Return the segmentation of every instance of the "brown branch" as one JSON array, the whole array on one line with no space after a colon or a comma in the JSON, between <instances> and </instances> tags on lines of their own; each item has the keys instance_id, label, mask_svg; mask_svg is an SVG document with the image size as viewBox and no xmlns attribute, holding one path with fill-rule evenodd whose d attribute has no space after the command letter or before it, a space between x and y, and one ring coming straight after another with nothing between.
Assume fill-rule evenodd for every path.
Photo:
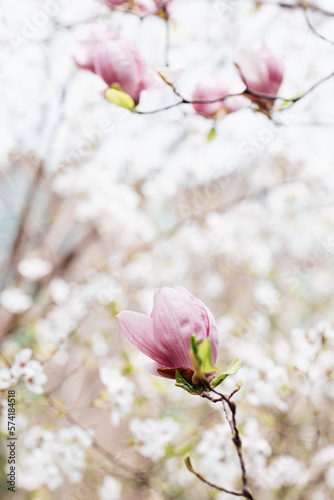
<instances>
[{"instance_id":1,"label":"brown branch","mask_svg":"<svg viewBox=\"0 0 334 500\"><path fill-rule=\"evenodd\" d=\"M305 18L308 26L313 33L319 38L328 43L332 45L334 45L334 41L330 40L318 32L317 30L312 23L310 19L308 9L309 11L309 6L306 1L305 4L304 8Z\"/></svg>"},{"instance_id":2,"label":"brown branch","mask_svg":"<svg viewBox=\"0 0 334 500\"><path fill-rule=\"evenodd\" d=\"M33 205L33 201L41 179L43 174L43 162L39 161L32 181L28 189L24 206L21 213L15 239L13 243L11 251L6 263L3 269L6 269L5 275L3 281L3 286L5 286L9 274L13 265L17 259L17 255L21 245L25 232L26 225Z\"/></svg>"},{"instance_id":3,"label":"brown branch","mask_svg":"<svg viewBox=\"0 0 334 500\"><path fill-rule=\"evenodd\" d=\"M191 463L190 458L188 455L185 460L186 465L189 471L192 473L204 483L212 488L213 488L219 491L232 495L240 497L244 497L244 494L241 492L232 491L216 485L212 483L205 479L202 475L195 471Z\"/></svg>"},{"instance_id":4,"label":"brown branch","mask_svg":"<svg viewBox=\"0 0 334 500\"><path fill-rule=\"evenodd\" d=\"M238 455L241 472L242 486L243 484L242 492L237 496L242 496L249 500L255 500L253 495L249 488L245 462L244 460L242 448L242 441L239 432L237 424L236 415L236 407L235 403L231 401L231 397L233 396L234 392L230 395L227 395L220 393L208 385L208 388L201 393L201 397L205 398L209 400L214 403L218 402L222 402L227 421L228 421L232 434L232 440L235 447ZM206 391L214 392L219 397L215 399ZM229 408L230 414L228 411Z\"/></svg>"},{"instance_id":5,"label":"brown branch","mask_svg":"<svg viewBox=\"0 0 334 500\"><path fill-rule=\"evenodd\" d=\"M78 365L77 367L76 367L63 377L60 382L58 382L56 386L55 386L51 389L48 390L48 393L53 394L60 389L60 388L64 383L64 382L70 378L79 371L82 367L86 365L86 361L84 360L82 360ZM43 367L45 366L44 364Z\"/></svg>"},{"instance_id":6,"label":"brown branch","mask_svg":"<svg viewBox=\"0 0 334 500\"><path fill-rule=\"evenodd\" d=\"M299 101L305 97L309 94L316 88L334 76L334 71L329 74L314 84L306 91L302 94L298 96L292 97L274 96L271 94L266 94L253 91L246 87L242 92L237 93L233 93L225 95L212 99L197 99L191 100L184 97L175 89L174 85L170 84L169 85L172 89L175 95L181 99L174 103L164 107L160 108L154 110L146 111L135 110L134 112L142 115L153 114L171 109L177 107L182 104L213 103L219 102L233 97L250 96L264 99L273 101L278 100L289 102L293 104Z\"/></svg>"},{"instance_id":7,"label":"brown branch","mask_svg":"<svg viewBox=\"0 0 334 500\"><path fill-rule=\"evenodd\" d=\"M261 6L276 6L287 9L291 10L294 9L305 9L305 4L306 4L305 0L302 0L292 4L291 3L279 2L265 2L260 0L256 3ZM308 3L307 1L307 5L310 10L313 10L318 12L324 15L329 17L334 16L334 12L329 11L314 3Z\"/></svg>"}]
</instances>

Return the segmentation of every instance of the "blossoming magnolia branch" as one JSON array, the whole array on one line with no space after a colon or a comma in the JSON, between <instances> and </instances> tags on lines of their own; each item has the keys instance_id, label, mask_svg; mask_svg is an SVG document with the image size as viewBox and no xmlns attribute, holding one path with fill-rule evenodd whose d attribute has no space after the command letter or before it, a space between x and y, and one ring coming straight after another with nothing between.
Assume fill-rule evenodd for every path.
<instances>
[{"instance_id":1,"label":"blossoming magnolia branch","mask_svg":"<svg viewBox=\"0 0 334 500\"><path fill-rule=\"evenodd\" d=\"M74 58L77 68L91 71L100 77L108 86L104 93L107 100L114 104L140 114L149 114L167 110L183 104L192 104L196 113L208 119L217 120L242 109L250 102L255 111L261 112L271 118L275 102L281 101L277 110L281 111L300 100L326 81L334 76L334 70L308 89L301 92L296 96L284 97L278 94L283 81L284 71L282 60L265 43L259 50L242 48L235 51L234 64L239 75L241 90L234 91L226 79L209 74L196 83L191 98L186 98L177 88L175 83L184 70L174 69L167 66L156 70L149 69L142 55L135 45L118 33L111 31L103 25L96 23L87 24L86 36L78 43L77 53ZM120 0L106 1L107 6L113 10L132 13L142 17L157 15L166 20L168 33L168 22L173 2L137 2L131 3ZM172 104L148 111L136 108L140 102L140 96L143 91L160 88L168 85L176 99ZM168 52L168 35L166 52ZM215 136L211 134L210 140ZM168 56L165 63L168 64Z\"/></svg>"},{"instance_id":2,"label":"blossoming magnolia branch","mask_svg":"<svg viewBox=\"0 0 334 500\"><path fill-rule=\"evenodd\" d=\"M245 463L242 451L242 443L236 422L236 405L231 399L241 386L241 380L237 384L235 390L229 395L218 392L216 388L230 375L236 374L240 366L240 361L237 357L221 375L217 376L214 366L216 362L218 351L218 333L216 324L212 314L203 303L183 287L178 286L174 289L165 287L155 291L153 309L150 317L143 314L131 311L123 311L117 315L123 332L129 343L154 361L145 365L146 370L157 376L176 380L176 386L185 390L191 394L200 396L214 402L223 404L226 417L231 429L232 439L238 455L241 471L242 491L231 491L211 483L195 471L188 456L185 461L189 470L205 483L217 490L236 496L244 497L251 500L255 498L249 489Z\"/></svg>"}]
</instances>

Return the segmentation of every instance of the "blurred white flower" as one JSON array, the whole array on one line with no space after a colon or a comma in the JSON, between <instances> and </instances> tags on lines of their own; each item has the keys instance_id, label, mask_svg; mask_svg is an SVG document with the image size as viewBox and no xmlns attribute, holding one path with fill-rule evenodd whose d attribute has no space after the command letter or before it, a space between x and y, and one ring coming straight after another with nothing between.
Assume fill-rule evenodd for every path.
<instances>
[{"instance_id":1,"label":"blurred white flower","mask_svg":"<svg viewBox=\"0 0 334 500\"><path fill-rule=\"evenodd\" d=\"M18 378L22 377L26 384L28 389L33 392L37 394L42 394L43 390L42 386L47 380L47 376L43 373L43 368L40 362L36 360L31 360L32 350L27 348L20 351L15 357L14 362L11 368L11 373L13 377Z\"/></svg>"},{"instance_id":2,"label":"blurred white flower","mask_svg":"<svg viewBox=\"0 0 334 500\"><path fill-rule=\"evenodd\" d=\"M10 387L15 384L17 380L16 379L8 368L4 368L0 370L0 390L9 388Z\"/></svg>"},{"instance_id":3,"label":"blurred white flower","mask_svg":"<svg viewBox=\"0 0 334 500\"><path fill-rule=\"evenodd\" d=\"M11 370L12 374L17 378L21 377L24 373L28 363L30 360L32 356L32 350L29 348L25 348L20 351L20 352L16 354Z\"/></svg>"},{"instance_id":4,"label":"blurred white flower","mask_svg":"<svg viewBox=\"0 0 334 500\"><path fill-rule=\"evenodd\" d=\"M150 418L144 420L134 417L129 424L129 428L135 439L137 444L137 450L140 454L153 460L157 460L165 455L165 447L175 439L180 430L180 425L171 418L168 417L161 420L150 419Z\"/></svg>"},{"instance_id":5,"label":"blurred white flower","mask_svg":"<svg viewBox=\"0 0 334 500\"><path fill-rule=\"evenodd\" d=\"M105 356L108 354L109 350L109 346L102 334L98 333L94 333L93 335L92 333L92 338L91 342L93 351L96 356Z\"/></svg>"},{"instance_id":6,"label":"blurred white flower","mask_svg":"<svg viewBox=\"0 0 334 500\"><path fill-rule=\"evenodd\" d=\"M46 383L47 379L47 375L43 372L43 368L40 362L35 360L31 360L28 364L24 372L23 377L29 390L37 394L42 394L43 390L42 385Z\"/></svg>"},{"instance_id":7,"label":"blurred white flower","mask_svg":"<svg viewBox=\"0 0 334 500\"><path fill-rule=\"evenodd\" d=\"M77 442L81 447L87 448L91 445L93 441L93 437L94 433L91 429L85 430L78 426L68 427L62 428L59 432L59 438L67 442Z\"/></svg>"},{"instance_id":8,"label":"blurred white flower","mask_svg":"<svg viewBox=\"0 0 334 500\"><path fill-rule=\"evenodd\" d=\"M32 298L28 295L24 293L21 289L17 288L11 288L3 291L0 296L0 302L3 307L9 311L15 314L19 314L24 312L28 310L32 306L33 302Z\"/></svg>"},{"instance_id":9,"label":"blurred white flower","mask_svg":"<svg viewBox=\"0 0 334 500\"><path fill-rule=\"evenodd\" d=\"M32 281L36 281L42 278L51 272L53 268L53 266L51 262L37 258L32 258L30 259L25 259L20 261L18 265L18 270L21 275L25 278Z\"/></svg>"},{"instance_id":10,"label":"blurred white flower","mask_svg":"<svg viewBox=\"0 0 334 500\"><path fill-rule=\"evenodd\" d=\"M98 489L99 495L101 500L119 500L121 497L121 493L122 487L121 483L111 476L106 476L103 481L103 482L102 486Z\"/></svg>"},{"instance_id":11,"label":"blurred white flower","mask_svg":"<svg viewBox=\"0 0 334 500\"><path fill-rule=\"evenodd\" d=\"M77 426L68 427L60 429L58 433L36 426L21 434L21 450L19 458L18 479L19 486L31 491L46 486L53 491L63 484L66 478L72 485L81 482L86 462L86 454L85 449L92 443L92 431L86 431ZM43 474L41 474L41 468L42 466Z\"/></svg>"},{"instance_id":12,"label":"blurred white flower","mask_svg":"<svg viewBox=\"0 0 334 500\"><path fill-rule=\"evenodd\" d=\"M134 393L135 387L134 383L129 380L121 374L120 370L107 367L100 367L100 377L103 384L106 385L107 391L110 396L112 410L110 416L112 426L119 426L122 417L130 413L134 399Z\"/></svg>"},{"instance_id":13,"label":"blurred white flower","mask_svg":"<svg viewBox=\"0 0 334 500\"><path fill-rule=\"evenodd\" d=\"M49 285L49 290L52 298L56 304L60 305L64 303L69 297L70 291L70 287L68 283L64 280L59 278L53 278Z\"/></svg>"},{"instance_id":14,"label":"blurred white flower","mask_svg":"<svg viewBox=\"0 0 334 500\"><path fill-rule=\"evenodd\" d=\"M266 469L266 474L264 474L262 478L267 487L274 489L281 487L298 486L306 484L309 477L309 474L305 466L297 459L289 455L283 455L275 458Z\"/></svg>"},{"instance_id":15,"label":"blurred white flower","mask_svg":"<svg viewBox=\"0 0 334 500\"><path fill-rule=\"evenodd\" d=\"M235 480L239 474L238 464L235 460L234 451L231 441L231 434L229 426L226 422L225 424L217 424L213 427L204 431L198 444L196 450L200 456L199 462L199 466L207 479L213 482L220 483L223 476L224 478L224 487L233 489Z\"/></svg>"}]
</instances>

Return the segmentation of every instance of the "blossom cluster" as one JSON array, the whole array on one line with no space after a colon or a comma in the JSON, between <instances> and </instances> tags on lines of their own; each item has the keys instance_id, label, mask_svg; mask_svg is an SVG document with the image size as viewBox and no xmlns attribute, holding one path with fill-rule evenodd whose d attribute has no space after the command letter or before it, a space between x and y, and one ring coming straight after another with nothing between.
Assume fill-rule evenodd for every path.
<instances>
[{"instance_id":1,"label":"blossom cluster","mask_svg":"<svg viewBox=\"0 0 334 500\"><path fill-rule=\"evenodd\" d=\"M26 348L17 353L15 357L12 366L9 368L5 367L0 369L0 390L4 390L13 387L21 379L25 382L27 389L37 394L43 393L43 385L47 382L47 377L43 370L43 366L39 361L32 359L32 349Z\"/></svg>"},{"instance_id":2,"label":"blossom cluster","mask_svg":"<svg viewBox=\"0 0 334 500\"><path fill-rule=\"evenodd\" d=\"M229 377L217 388L228 395L242 383L234 397L250 487L258 499L325 500L333 497L334 444L333 435L334 272L332 129L334 113L332 77L316 85L332 72L333 49L323 38L331 38L333 26L331 2L324 0L313 9L255 2L117 2L45 2L16 0L17 8L1 5L0 52L3 67L0 89L7 88L0 120L0 253L1 277L0 344L1 432L7 434L7 388L15 388L19 445L18 496L56 500L61 497L124 500L135 498L191 498L207 500L216 494L185 467L184 459L189 453L195 470L219 486L240 490L240 469L223 408L175 386L176 368L183 368L192 383L194 366L189 343L194 329L200 340L211 340L212 361L219 376L234 358L242 359L238 377ZM127 103L127 110L104 99L111 93L122 104ZM12 45L13 33L25 38L18 47ZM318 38L305 21L305 15L322 37ZM59 7L47 15L45 5ZM0 449L1 464L6 462L5 450ZM218 492L215 499L224 500L229 496Z\"/></svg>"}]
</instances>

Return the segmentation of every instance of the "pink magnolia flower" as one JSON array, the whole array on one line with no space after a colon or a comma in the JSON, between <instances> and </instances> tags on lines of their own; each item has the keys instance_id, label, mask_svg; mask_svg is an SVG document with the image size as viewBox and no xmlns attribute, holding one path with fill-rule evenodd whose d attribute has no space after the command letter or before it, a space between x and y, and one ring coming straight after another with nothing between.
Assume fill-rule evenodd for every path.
<instances>
[{"instance_id":1,"label":"pink magnolia flower","mask_svg":"<svg viewBox=\"0 0 334 500\"><path fill-rule=\"evenodd\" d=\"M94 25L91 29L89 38L85 41L81 42L81 53L75 57L76 64L80 68L89 70L98 75L110 86L116 84L134 99L135 103L139 103L140 92L147 88L147 73L145 63L141 55L133 44L127 40L108 32L105 28Z\"/></svg>"},{"instance_id":2,"label":"pink magnolia flower","mask_svg":"<svg viewBox=\"0 0 334 500\"><path fill-rule=\"evenodd\" d=\"M214 102L200 103L193 103L193 107L197 113L207 118L217 118L226 114L239 110L240 108L235 98L230 98ZM192 100L212 100L220 97L224 97L230 93L223 82L217 78L210 78L198 83L193 93Z\"/></svg>"},{"instance_id":3,"label":"pink magnolia flower","mask_svg":"<svg viewBox=\"0 0 334 500\"><path fill-rule=\"evenodd\" d=\"M107 41L115 38L115 35L108 30L105 26L97 23L91 23L87 25L87 31L86 38L78 43L77 51L74 60L78 68L83 69L89 70L95 73L94 64L94 58L99 46Z\"/></svg>"},{"instance_id":4,"label":"pink magnolia flower","mask_svg":"<svg viewBox=\"0 0 334 500\"><path fill-rule=\"evenodd\" d=\"M156 290L154 294L154 303L152 312L150 317L140 313L129 311L123 311L117 315L124 335L130 344L151 358L154 362L144 366L147 370L156 375L160 375L170 378L175 378L175 369L180 369L183 376L191 382L191 377L194 371L194 367L190 357L191 343L191 338L194 333L200 340L211 339L211 347L212 363L215 364L218 352L218 334L215 321L211 313L200 300L195 297L183 287L178 286L174 288L164 287Z\"/></svg>"},{"instance_id":5,"label":"pink magnolia flower","mask_svg":"<svg viewBox=\"0 0 334 500\"><path fill-rule=\"evenodd\" d=\"M127 3L129 3L125 0L105 0L105 4L110 8L112 9L117 6Z\"/></svg>"},{"instance_id":6,"label":"pink magnolia flower","mask_svg":"<svg viewBox=\"0 0 334 500\"><path fill-rule=\"evenodd\" d=\"M246 49L242 49L238 51L235 60L238 70L243 81L249 90L257 93L266 94L275 97L283 80L283 64L272 52L265 44L262 49L256 52ZM275 100L257 98L251 96L250 99L257 103L260 107L271 108Z\"/></svg>"}]
</instances>

